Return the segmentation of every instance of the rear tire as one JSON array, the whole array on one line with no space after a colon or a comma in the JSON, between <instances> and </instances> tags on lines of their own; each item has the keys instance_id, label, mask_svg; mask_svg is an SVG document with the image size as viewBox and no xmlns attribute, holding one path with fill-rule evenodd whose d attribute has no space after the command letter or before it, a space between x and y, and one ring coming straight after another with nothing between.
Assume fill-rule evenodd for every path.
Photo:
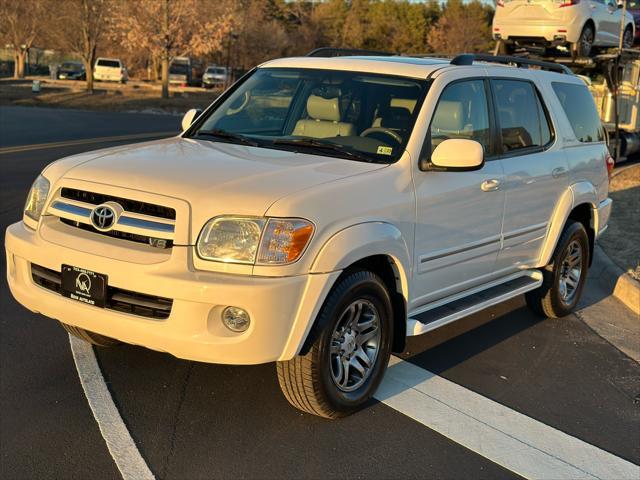
<instances>
[{"instance_id":1,"label":"rear tire","mask_svg":"<svg viewBox=\"0 0 640 480\"><path fill-rule=\"evenodd\" d=\"M584 26L579 38L577 42L573 44L572 48L573 52L576 57L589 57L593 49L593 45L595 37L595 33L593 27L589 24Z\"/></svg>"},{"instance_id":2,"label":"rear tire","mask_svg":"<svg viewBox=\"0 0 640 480\"><path fill-rule=\"evenodd\" d=\"M96 346L103 347L112 347L121 344L120 341L77 327L60 322L61 326L70 334L77 338Z\"/></svg>"},{"instance_id":3,"label":"rear tire","mask_svg":"<svg viewBox=\"0 0 640 480\"><path fill-rule=\"evenodd\" d=\"M632 47L634 42L633 31L631 26L628 26L625 30L623 34L623 40L622 42L623 48L630 48Z\"/></svg>"},{"instance_id":4,"label":"rear tire","mask_svg":"<svg viewBox=\"0 0 640 480\"><path fill-rule=\"evenodd\" d=\"M574 310L580 299L587 275L589 260L589 241L586 230L581 223L569 220L557 245L551 263L542 269L543 277L543 285L537 289L526 293L525 298L528 306L538 315L549 318L560 318L568 315Z\"/></svg>"},{"instance_id":5,"label":"rear tire","mask_svg":"<svg viewBox=\"0 0 640 480\"><path fill-rule=\"evenodd\" d=\"M311 414L331 419L342 417L352 413L361 408L373 395L380 383L386 369L391 351L393 316L390 298L382 279L370 271L353 271L340 279L329 294L318 316L316 325L324 327L307 353L286 361L277 362L277 373L280 386L285 397L295 408Z\"/></svg>"}]
</instances>

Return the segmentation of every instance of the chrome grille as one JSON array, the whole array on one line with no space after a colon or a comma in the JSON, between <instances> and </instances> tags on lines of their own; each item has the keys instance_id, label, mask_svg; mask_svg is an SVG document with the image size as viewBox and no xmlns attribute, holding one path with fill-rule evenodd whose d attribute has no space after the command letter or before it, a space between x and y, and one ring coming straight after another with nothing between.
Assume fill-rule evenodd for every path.
<instances>
[{"instance_id":1,"label":"chrome grille","mask_svg":"<svg viewBox=\"0 0 640 480\"><path fill-rule=\"evenodd\" d=\"M109 201L113 201L121 205L127 211L134 213L173 220L176 220L176 211L172 208L150 203L109 195L65 187L60 190L60 197L94 205L98 205Z\"/></svg>"},{"instance_id":2,"label":"chrome grille","mask_svg":"<svg viewBox=\"0 0 640 480\"><path fill-rule=\"evenodd\" d=\"M57 195L51 202L46 213L57 217L65 224L98 234L133 242L144 243L156 248L166 249L172 247L175 233L175 209L145 202L76 189L62 188ZM107 230L97 229L91 220L92 212L97 205L117 205L118 214L112 227Z\"/></svg>"}]
</instances>

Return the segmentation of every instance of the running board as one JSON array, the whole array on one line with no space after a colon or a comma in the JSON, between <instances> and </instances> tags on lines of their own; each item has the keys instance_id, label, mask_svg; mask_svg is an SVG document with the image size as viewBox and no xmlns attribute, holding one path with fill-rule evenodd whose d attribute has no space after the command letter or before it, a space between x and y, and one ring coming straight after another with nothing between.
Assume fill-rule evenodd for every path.
<instances>
[{"instance_id":1,"label":"running board","mask_svg":"<svg viewBox=\"0 0 640 480\"><path fill-rule=\"evenodd\" d=\"M407 323L407 336L414 336L423 334L515 297L528 291L533 290L541 286L543 279L542 273L538 270L527 270L505 278L499 281L452 296L421 308L417 311L412 313Z\"/></svg>"}]
</instances>

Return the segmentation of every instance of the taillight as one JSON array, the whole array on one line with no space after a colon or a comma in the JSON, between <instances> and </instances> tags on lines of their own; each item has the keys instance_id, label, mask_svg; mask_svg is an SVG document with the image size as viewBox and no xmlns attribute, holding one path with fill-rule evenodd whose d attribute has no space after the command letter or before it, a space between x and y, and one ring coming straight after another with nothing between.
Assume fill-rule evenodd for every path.
<instances>
[{"instance_id":1,"label":"taillight","mask_svg":"<svg viewBox=\"0 0 640 480\"><path fill-rule=\"evenodd\" d=\"M608 151L605 157L605 161L607 169L609 179L611 179L615 165L615 161Z\"/></svg>"},{"instance_id":2,"label":"taillight","mask_svg":"<svg viewBox=\"0 0 640 480\"><path fill-rule=\"evenodd\" d=\"M560 8L573 6L579 4L580 2L580 0L560 0L558 7Z\"/></svg>"}]
</instances>

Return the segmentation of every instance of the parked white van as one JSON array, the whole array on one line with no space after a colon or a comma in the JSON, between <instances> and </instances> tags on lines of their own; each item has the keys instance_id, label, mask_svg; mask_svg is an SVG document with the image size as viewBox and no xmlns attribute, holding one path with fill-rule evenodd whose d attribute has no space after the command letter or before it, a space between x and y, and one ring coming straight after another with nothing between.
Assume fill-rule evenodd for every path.
<instances>
[{"instance_id":1,"label":"parked white van","mask_svg":"<svg viewBox=\"0 0 640 480\"><path fill-rule=\"evenodd\" d=\"M51 163L33 183L21 221L8 227L5 239L9 286L15 298L31 310L60 321L68 332L101 347L127 342L197 361L227 364L275 363L283 394L297 409L333 419L357 410L373 395L385 372L391 352L403 352L407 336L420 335L523 293L531 309L546 317L564 317L576 307L582 292L595 243L606 227L612 203L608 196L608 169L612 164L593 99L582 80L561 66L520 59L462 55L452 60L390 56L280 59L263 64L238 81L203 112L189 111L183 121L184 132L172 138L76 155Z\"/></svg>"},{"instance_id":2,"label":"parked white van","mask_svg":"<svg viewBox=\"0 0 640 480\"><path fill-rule=\"evenodd\" d=\"M98 58L94 68L94 79L98 81L114 81L122 83L126 83L128 79L128 73L122 61L118 59L104 58Z\"/></svg>"}]
</instances>

